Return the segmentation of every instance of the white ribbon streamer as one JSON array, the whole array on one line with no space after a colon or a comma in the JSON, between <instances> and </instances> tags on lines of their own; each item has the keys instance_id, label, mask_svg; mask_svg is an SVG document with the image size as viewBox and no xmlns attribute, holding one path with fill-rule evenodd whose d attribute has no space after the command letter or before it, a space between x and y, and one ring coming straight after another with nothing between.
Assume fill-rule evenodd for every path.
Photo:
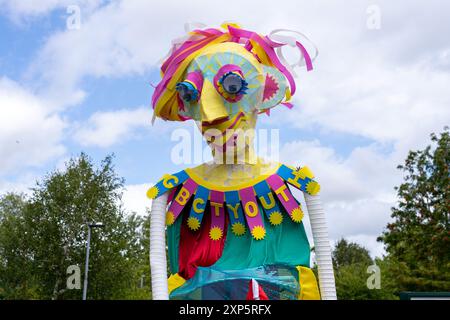
<instances>
[{"instance_id":1,"label":"white ribbon streamer","mask_svg":"<svg viewBox=\"0 0 450 320\"><path fill-rule=\"evenodd\" d=\"M308 42L315 50L314 55L310 58L314 62L317 57L319 52L317 47L315 45L307 36L300 32L294 30L286 29L276 29L271 31L268 37L272 41L287 45L291 47L297 48L296 41L300 42L304 45L304 42L299 41L297 37L279 34L283 32L293 33L300 36ZM300 67L305 66L305 59L302 53L300 51L300 56L297 62L290 64L285 57L283 53L283 47L279 47L275 49L278 56L281 62L289 71L295 78L297 75L295 72L295 67Z\"/></svg>"}]
</instances>

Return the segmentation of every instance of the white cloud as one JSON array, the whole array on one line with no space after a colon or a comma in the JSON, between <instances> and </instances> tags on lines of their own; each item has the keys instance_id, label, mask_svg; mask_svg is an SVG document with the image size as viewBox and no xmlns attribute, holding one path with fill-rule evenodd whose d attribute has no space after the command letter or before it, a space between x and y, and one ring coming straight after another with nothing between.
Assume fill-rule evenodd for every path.
<instances>
[{"instance_id":1,"label":"white cloud","mask_svg":"<svg viewBox=\"0 0 450 320\"><path fill-rule=\"evenodd\" d=\"M85 77L117 77L130 74L141 74L156 66L158 59L169 46L154 47L155 42L161 41L165 38L155 16L155 8L159 5L141 1L115 1L85 16L79 30L67 30L56 33L51 36L39 53L35 62L30 66L29 74L38 78L40 83L49 84L39 89L40 93L57 108L75 105L83 101L86 95L80 83Z\"/></svg>"},{"instance_id":2,"label":"white cloud","mask_svg":"<svg viewBox=\"0 0 450 320\"><path fill-rule=\"evenodd\" d=\"M366 235L364 234L355 234L357 235L353 235L346 237L347 240L351 242L355 242L359 244L363 244L365 248L369 250L370 253L372 258L378 257L382 257L385 253L384 247L383 243L377 242L375 237ZM334 246L337 242L337 239L334 243Z\"/></svg>"},{"instance_id":3,"label":"white cloud","mask_svg":"<svg viewBox=\"0 0 450 320\"><path fill-rule=\"evenodd\" d=\"M75 137L76 140L83 145L94 145L102 147L107 147L118 142L126 140L134 131L140 127L150 127L150 121L149 112L148 108L139 108L134 110L126 109L108 112L98 112L93 114L85 124L76 132Z\"/></svg>"},{"instance_id":4,"label":"white cloud","mask_svg":"<svg viewBox=\"0 0 450 320\"><path fill-rule=\"evenodd\" d=\"M337 73L319 79L321 86L314 86L309 81L304 89L304 106L292 112L289 118L299 126L314 124L327 129L366 137L382 143L395 143L399 151L404 151L412 147L417 147L427 141L430 132L442 129L444 125L449 123L450 117L450 98L447 85L450 81L450 75L445 72L434 71L417 65L392 68L379 68L380 61L374 60L375 65L370 65L363 63L354 63L354 72L343 77ZM301 122L300 119L309 119Z\"/></svg>"},{"instance_id":5,"label":"white cloud","mask_svg":"<svg viewBox=\"0 0 450 320\"><path fill-rule=\"evenodd\" d=\"M80 104L87 95L81 81L86 77L118 77L131 74L144 74L155 68L170 46L170 40L183 35L182 24L187 21L201 21L217 26L223 21L233 19L254 30L267 33L272 29L286 27L303 31L311 37L320 49L320 56L316 63L316 70L309 76L302 74L299 83L302 100L313 107L310 115L315 120L334 124L329 129L350 130L354 127L358 133L388 137L395 133L397 118L387 118L386 129L381 131L356 120L350 128L346 127L348 120L341 122L340 114L346 115L349 110L367 115L364 119L383 116L379 111L379 105L393 110L385 116L411 111L403 107L391 107L399 100L408 103L412 97L397 94L396 87L408 87L411 79L427 80L429 74L418 71L398 58L398 52L403 52L411 63L424 57L423 43L409 34L412 28L429 44L435 44L433 55L440 64L448 64L445 43L431 36L439 33L439 25L424 22L418 31L415 27L415 22L402 18L405 4L380 1L379 5L382 15L381 30L369 31L366 26L368 3L355 1L345 6L345 11L339 2L312 3L289 0L275 2L229 1L219 11L213 2L195 2L188 5L184 2L112 1L89 11L89 1L80 3L83 18L80 30L64 30L49 37L30 69L30 73L38 78L39 92L57 107ZM421 20L432 19L422 15L423 9L421 5L408 3L408 11L411 15L416 12ZM329 114L321 105L330 101L334 103L334 112ZM376 89L380 95L386 90L386 97L377 101L371 96ZM396 64L407 66L397 77ZM432 1L429 7L439 6L439 12L444 12L443 6ZM371 108L361 108L360 103L370 104ZM435 78L439 88L443 80ZM315 119L318 112L322 115L320 119ZM354 98L364 95L366 100ZM421 89L418 81L415 89ZM257 12L249 16L248 12Z\"/></svg>"},{"instance_id":6,"label":"white cloud","mask_svg":"<svg viewBox=\"0 0 450 320\"><path fill-rule=\"evenodd\" d=\"M14 181L10 180L0 179L0 196L10 192L17 193L23 193L27 195L32 194L30 189L38 179L39 177L34 174L30 172L21 173L15 177Z\"/></svg>"},{"instance_id":7,"label":"white cloud","mask_svg":"<svg viewBox=\"0 0 450 320\"><path fill-rule=\"evenodd\" d=\"M356 20L364 16L364 9L360 13L350 4L340 15L336 15L336 10L341 5L328 3L325 10L309 3L302 3L302 11L290 10L298 5L298 1L258 2L230 0L218 11L216 3L208 1L186 3L182 1L160 2L136 1L112 1L87 14L82 6L83 19L80 30L64 30L49 37L30 69L30 73L39 79L39 83L46 83L41 88L41 94L52 100L56 106L79 104L85 96L81 82L84 77L114 77L131 74L142 74L158 66L160 60L168 51L171 40L184 35L183 24L189 21L199 21L218 27L222 22L233 19L254 30L267 33L272 29L283 27L298 29L307 32L315 29L319 33L324 29L321 21L327 20L332 25L346 20L338 19L352 14ZM334 34L327 33L327 37L335 37L339 31L346 31L340 37L347 35L351 27L348 23L342 28L330 28ZM250 11L258 14L248 15ZM300 25L298 21L303 21Z\"/></svg>"},{"instance_id":8,"label":"white cloud","mask_svg":"<svg viewBox=\"0 0 450 320\"><path fill-rule=\"evenodd\" d=\"M301 94L295 98L296 108L290 111L273 113L273 117L263 120L275 127L287 124L303 129L317 129L327 134L348 134L367 138L374 142L368 146L355 148L348 157L338 156L338 151L331 147L324 147L317 141L290 141L283 148L285 160L294 164L301 163L310 166L322 184L322 193L330 228L330 236L335 241L342 237L358 242L371 250L372 255L380 255L384 252L382 244L376 242L376 237L380 235L390 218L390 207L394 205L396 199L393 187L401 182L401 173L396 169L396 165L402 163L410 149L420 149L429 143L429 133L441 131L450 121L450 95L448 89L450 78L447 68L448 62L448 47L435 45L433 51L424 52L410 51L406 61L392 55L393 48L403 51L404 44L412 48L411 38L407 39L406 30L394 30L393 34L387 35L382 29L373 43L365 42L367 38L346 48L339 46L331 39L331 44L325 43L320 47L321 55L316 64L317 68L312 73L302 74L300 84ZM427 33L437 26L427 23ZM392 146L392 151L386 152L385 145ZM338 56L335 48L340 48ZM425 42L431 43L428 37Z\"/></svg>"},{"instance_id":9,"label":"white cloud","mask_svg":"<svg viewBox=\"0 0 450 320\"><path fill-rule=\"evenodd\" d=\"M329 147L322 146L319 141L303 141L292 141L284 144L281 149L281 158L284 162L295 166L304 165L308 166L315 174L322 186L322 194L331 201L350 201L370 197L382 194L389 193L393 186L398 180L398 175L395 169L396 165L389 156L383 156L378 153L375 145L370 145L366 147L355 148L348 157L344 158L337 155L335 150Z\"/></svg>"},{"instance_id":10,"label":"white cloud","mask_svg":"<svg viewBox=\"0 0 450 320\"><path fill-rule=\"evenodd\" d=\"M140 129L144 130L148 133L159 135L169 130L170 126L164 124L160 121L156 121L152 126L151 119L151 113L148 107L141 107L134 109L122 109L111 111L101 112L97 112L90 116L88 120L78 125L78 128L76 128L73 137L75 141L84 146L95 146L105 148L141 136L142 131Z\"/></svg>"},{"instance_id":11,"label":"white cloud","mask_svg":"<svg viewBox=\"0 0 450 320\"><path fill-rule=\"evenodd\" d=\"M321 186L321 195L327 218L331 240L336 241L343 237L353 239L371 250L371 255L380 255L382 246L378 245L375 240L380 235L390 218L390 209L395 203L395 197L393 186L397 184L401 177L395 168L395 164L390 157L383 156L378 153L376 146L371 145L354 149L348 157L339 157L333 149L321 146L318 141L293 141L283 145L281 151L281 158L286 164L308 166L314 173Z\"/></svg>"},{"instance_id":12,"label":"white cloud","mask_svg":"<svg viewBox=\"0 0 450 320\"><path fill-rule=\"evenodd\" d=\"M65 153L65 148L62 143L63 131L66 126L65 121L55 114L49 113L42 101L37 98L14 82L4 77L0 79L0 175L13 174L16 170L31 167L38 166Z\"/></svg>"},{"instance_id":13,"label":"white cloud","mask_svg":"<svg viewBox=\"0 0 450 320\"><path fill-rule=\"evenodd\" d=\"M146 209L151 207L151 200L146 196L146 192L153 186L150 184L137 184L135 185L126 185L122 198L123 203L125 208L130 212L134 212L141 216L146 216Z\"/></svg>"}]
</instances>

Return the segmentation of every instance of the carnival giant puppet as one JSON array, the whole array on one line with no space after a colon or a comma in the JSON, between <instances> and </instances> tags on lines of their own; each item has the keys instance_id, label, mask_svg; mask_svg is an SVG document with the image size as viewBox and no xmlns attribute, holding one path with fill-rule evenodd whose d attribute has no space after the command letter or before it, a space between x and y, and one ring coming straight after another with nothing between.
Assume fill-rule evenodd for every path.
<instances>
[{"instance_id":1,"label":"carnival giant puppet","mask_svg":"<svg viewBox=\"0 0 450 320\"><path fill-rule=\"evenodd\" d=\"M312 69L311 58L303 45L291 37L263 36L233 24L225 24L220 28L206 28L193 30L185 38L175 42L169 55L161 67L162 79L155 89L152 100L154 116L171 121L195 121L212 151L213 161L175 173L167 174L148 191L148 196L153 199L150 232L150 252L153 299L272 299L336 299L327 226L318 193L320 188L313 174L306 166L296 168L258 158L254 153L252 132L259 114L269 114L270 109L281 104L292 107L289 101L296 90L292 72L280 49L287 44L297 48L308 70ZM319 280L319 286L310 267L310 247L302 220L305 211L291 192L295 189L301 190L304 195L313 235ZM166 245L168 249L169 276L166 255Z\"/></svg>"}]
</instances>

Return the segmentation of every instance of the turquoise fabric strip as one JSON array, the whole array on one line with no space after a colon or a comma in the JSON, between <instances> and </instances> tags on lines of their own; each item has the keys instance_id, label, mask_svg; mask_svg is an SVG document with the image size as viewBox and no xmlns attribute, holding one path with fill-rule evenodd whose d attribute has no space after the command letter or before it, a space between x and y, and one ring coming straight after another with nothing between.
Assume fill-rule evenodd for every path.
<instances>
[{"instance_id":1,"label":"turquoise fabric strip","mask_svg":"<svg viewBox=\"0 0 450 320\"><path fill-rule=\"evenodd\" d=\"M215 263L214 267L222 270L235 269L244 269L256 267L264 265L278 264L289 265L294 267L299 265L309 267L310 263L310 248L303 223L296 223L288 219L284 219L280 225L272 226L265 215L262 215L265 220L266 232L266 237L262 240L255 240L248 232L241 236L237 236L228 231L223 252L221 258Z\"/></svg>"}]
</instances>

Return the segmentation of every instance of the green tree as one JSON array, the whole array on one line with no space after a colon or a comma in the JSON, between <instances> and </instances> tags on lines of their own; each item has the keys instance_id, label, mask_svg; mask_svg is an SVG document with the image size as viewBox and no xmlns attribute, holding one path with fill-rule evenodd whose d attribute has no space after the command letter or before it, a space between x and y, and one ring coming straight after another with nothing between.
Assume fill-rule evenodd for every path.
<instances>
[{"instance_id":1,"label":"green tree","mask_svg":"<svg viewBox=\"0 0 450 320\"><path fill-rule=\"evenodd\" d=\"M358 263L367 266L371 265L373 262L367 249L361 246L356 243L348 242L346 239L342 238L337 243L333 251L333 263L336 269L344 266Z\"/></svg>"},{"instance_id":2,"label":"green tree","mask_svg":"<svg viewBox=\"0 0 450 320\"><path fill-rule=\"evenodd\" d=\"M450 291L450 232L449 225L450 203L450 136L448 127L439 135L431 134L431 140L434 146L429 145L424 150L416 151L410 151L403 165L397 167L405 173L404 182L396 188L399 200L397 206L392 209L392 222L388 224L386 229L378 240L384 242L391 264L392 272L397 273L400 290L417 291Z\"/></svg>"},{"instance_id":3,"label":"green tree","mask_svg":"<svg viewBox=\"0 0 450 320\"><path fill-rule=\"evenodd\" d=\"M25 299L38 298L37 290L38 286L33 275L32 252L26 240L28 231L25 227L23 214L27 206L27 202L23 194L18 194L8 193L0 198L0 298Z\"/></svg>"},{"instance_id":4,"label":"green tree","mask_svg":"<svg viewBox=\"0 0 450 320\"><path fill-rule=\"evenodd\" d=\"M64 170L51 172L40 181L32 191L31 197L14 210L5 208L15 207L7 202L19 201L18 197L7 196L3 198L2 216L6 215L11 222L6 224L4 217L0 223L0 228L8 230L8 234L0 238L0 248L7 258L2 260L2 267L9 271L10 276L5 280L1 276L0 284L5 283L3 291L6 298L22 298L37 297L43 299L81 299L81 290L68 290L66 285L67 269L70 265L78 265L81 269L81 276L83 280L86 249L87 222L103 222L105 226L101 229L93 229L91 237L91 248L89 276L88 299L133 299L149 297L148 288L140 288L140 279L144 271L142 267L147 253L143 231L144 219L134 214L126 214L121 199L124 184L124 180L115 174L111 156L105 157L99 168L95 168L91 159L82 153L79 157L69 160ZM28 283L36 284L31 292L22 295L16 288L27 288ZM19 252L12 245L15 241L18 245Z\"/></svg>"},{"instance_id":5,"label":"green tree","mask_svg":"<svg viewBox=\"0 0 450 320\"><path fill-rule=\"evenodd\" d=\"M355 243L349 242L344 239L340 239L333 250L333 262L335 270L335 275L337 295L338 299L350 300L387 299L396 299L395 290L396 286L394 280L389 275L386 262L380 259L376 259L375 262L379 269L380 283L380 289L370 289L367 285L367 280L372 275L368 271L368 267L375 263L370 256L367 249Z\"/></svg>"}]
</instances>

